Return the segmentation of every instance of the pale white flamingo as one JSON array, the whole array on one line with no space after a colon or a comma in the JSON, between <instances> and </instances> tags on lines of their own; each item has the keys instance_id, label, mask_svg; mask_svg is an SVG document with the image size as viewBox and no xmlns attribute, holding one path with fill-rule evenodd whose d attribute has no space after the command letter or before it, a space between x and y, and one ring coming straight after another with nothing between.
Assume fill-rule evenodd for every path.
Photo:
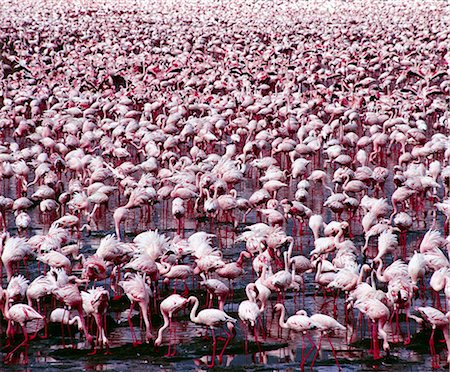
<instances>
[{"instance_id":1,"label":"pale white flamingo","mask_svg":"<svg viewBox=\"0 0 450 372\"><path fill-rule=\"evenodd\" d=\"M206 309L202 310L196 315L197 310L199 306L199 302L196 296L189 297L189 302L194 304L190 314L190 320L194 323L209 327L211 329L213 340L213 350L211 364L209 365L213 366L214 364L216 347L216 339L214 331L215 328L221 328L226 325L226 326L230 332L229 334L226 330L227 336L227 340L219 357L221 359L224 351L228 343L232 336L232 333L235 332L234 325L236 323L236 319L232 318L223 311L218 309Z\"/></svg>"},{"instance_id":2,"label":"pale white flamingo","mask_svg":"<svg viewBox=\"0 0 450 372\"><path fill-rule=\"evenodd\" d=\"M26 323L35 320L42 320L45 318L31 307L27 305L23 304L17 304L10 306L10 301L7 296L4 307L3 314L5 318L8 322L8 326L7 335L10 339L13 335L13 328L12 326L15 322L21 326L24 337L23 341L9 352L5 358L6 361L12 360L11 359L16 350L23 346L28 344L28 341L33 339L36 336L29 337L26 327Z\"/></svg>"},{"instance_id":3,"label":"pale white flamingo","mask_svg":"<svg viewBox=\"0 0 450 372\"><path fill-rule=\"evenodd\" d=\"M163 331L169 326L169 347L167 355L175 355L170 353L170 347L172 343L172 332L176 333L172 329L172 319L174 314L184 308L190 303L188 299L177 294L172 294L162 301L160 305L160 311L163 317L164 323L158 331L158 336L154 343L156 346L160 346L162 342L163 338ZM175 354L176 347L174 352Z\"/></svg>"},{"instance_id":4,"label":"pale white flamingo","mask_svg":"<svg viewBox=\"0 0 450 372\"><path fill-rule=\"evenodd\" d=\"M145 341L147 342L153 338L151 331L151 327L149 318L148 309L150 301L150 289L145 281L144 277L138 273L136 274L126 274L126 280L119 282L119 287L120 285L131 302L128 320L133 340L133 344L138 344L131 320L132 311L136 303L138 304L141 310L141 314L145 324Z\"/></svg>"},{"instance_id":5,"label":"pale white flamingo","mask_svg":"<svg viewBox=\"0 0 450 372\"><path fill-rule=\"evenodd\" d=\"M109 293L102 287L96 287L87 291L82 291L81 295L83 303L83 309L86 315L88 316L92 315L94 317L97 328L97 341L101 347L105 346L106 352L107 354L109 347L109 343L108 339L106 335L105 326L103 319L105 318L107 309L109 304Z\"/></svg>"}]
</instances>

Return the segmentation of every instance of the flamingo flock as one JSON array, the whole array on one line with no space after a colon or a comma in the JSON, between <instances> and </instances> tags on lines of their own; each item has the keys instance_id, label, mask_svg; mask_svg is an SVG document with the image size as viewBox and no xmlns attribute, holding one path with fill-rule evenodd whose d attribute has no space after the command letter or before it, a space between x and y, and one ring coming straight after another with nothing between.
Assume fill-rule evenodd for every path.
<instances>
[{"instance_id":1,"label":"flamingo flock","mask_svg":"<svg viewBox=\"0 0 450 372\"><path fill-rule=\"evenodd\" d=\"M178 334L180 324L188 325L197 341L201 327L211 329L211 356L197 362L209 367L222 363L230 345L258 348L261 363L267 362L269 344L287 342L295 349L301 344L300 369L324 361L323 349L331 350L338 369L369 338L368 356L373 363L388 360L426 334L433 369L450 363L450 238L449 231L450 209L450 6L444 1L276 1L250 0L148 1L10 1L1 4L0 123L0 308L5 326L3 363L28 362L28 345L40 343L39 338L57 337L59 349L65 348L64 332L73 333L79 342L71 345L92 354L114 354L124 342L159 355L159 347L168 343L167 360L176 354L178 345L191 343ZM110 333L121 328L121 317L128 322L130 338L120 343ZM55 322L60 330L57 336L48 332Z\"/></svg>"}]
</instances>

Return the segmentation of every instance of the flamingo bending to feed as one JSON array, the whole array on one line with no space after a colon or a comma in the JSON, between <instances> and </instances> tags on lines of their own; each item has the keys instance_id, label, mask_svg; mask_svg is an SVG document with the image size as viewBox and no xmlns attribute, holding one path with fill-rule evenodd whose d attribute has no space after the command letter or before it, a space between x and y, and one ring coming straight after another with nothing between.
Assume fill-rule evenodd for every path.
<instances>
[{"instance_id":1,"label":"flamingo bending to feed","mask_svg":"<svg viewBox=\"0 0 450 372\"><path fill-rule=\"evenodd\" d=\"M445 314L438 310L432 307L426 306L428 307L422 307L416 308L421 314L426 321L432 325L432 331L429 342L429 345L432 356L432 368L439 368L438 357L436 354L434 343L434 334L436 328L442 330L445 340L447 347L447 363L450 363L450 339L448 329L450 321L450 311ZM422 319L412 316L418 323L422 323L424 321Z\"/></svg>"},{"instance_id":2,"label":"flamingo bending to feed","mask_svg":"<svg viewBox=\"0 0 450 372\"><path fill-rule=\"evenodd\" d=\"M379 300L375 298L362 298L355 302L354 306L369 318L373 324L372 331L372 339L373 345L374 359L376 360L380 358L379 352L378 341L378 333L383 339L383 349L387 352L389 352L389 344L387 338L387 334L384 330L384 326L390 314L389 309Z\"/></svg>"},{"instance_id":3,"label":"flamingo bending to feed","mask_svg":"<svg viewBox=\"0 0 450 372\"><path fill-rule=\"evenodd\" d=\"M83 330L81 319L79 316L71 316L71 312L69 310L61 308L56 308L51 312L49 320L50 323L61 323L61 330L63 336L63 327L64 325L71 326L76 323L79 332L81 333ZM64 336L63 337L63 346L65 345ZM69 329L69 334L71 338L70 328Z\"/></svg>"},{"instance_id":4,"label":"flamingo bending to feed","mask_svg":"<svg viewBox=\"0 0 450 372\"><path fill-rule=\"evenodd\" d=\"M164 320L164 324L162 325L158 331L158 336L154 343L155 346L160 346L162 342L162 338L163 332L169 326L169 344L168 351L166 356L171 356L175 355L176 347L172 355L170 352L173 337L172 336L172 320L173 314L186 307L189 303L188 299L178 294L172 294L161 302L160 306L160 310ZM175 329L174 331L173 331L175 336Z\"/></svg>"},{"instance_id":5,"label":"flamingo bending to feed","mask_svg":"<svg viewBox=\"0 0 450 372\"><path fill-rule=\"evenodd\" d=\"M321 347L321 340L325 334L331 347L337 365L339 368L339 364L334 347L333 346L329 337L329 332L340 331L344 331L347 329L334 318L324 314L314 314L309 318L321 333L316 353L313 360L312 365L313 366L316 359L319 351Z\"/></svg>"},{"instance_id":6,"label":"flamingo bending to feed","mask_svg":"<svg viewBox=\"0 0 450 372\"><path fill-rule=\"evenodd\" d=\"M83 306L84 312L88 315L93 315L96 323L97 329L97 340L100 344L101 347L105 346L106 352L108 355L109 342L106 336L105 327L103 323L103 318L105 317L107 308L109 304L109 293L102 287L96 287L96 288L81 292L81 294L83 301ZM93 355L97 352L94 350Z\"/></svg>"},{"instance_id":7,"label":"flamingo bending to feed","mask_svg":"<svg viewBox=\"0 0 450 372\"><path fill-rule=\"evenodd\" d=\"M23 304L16 304L10 307L10 303L13 301L7 297L4 305L3 314L8 323L7 335L10 339L14 333L13 328L13 324L17 323L21 326L24 336L24 340L12 350L9 352L5 358L5 361L10 361L16 350L25 345L28 345L28 341L34 339L36 335L37 331L34 336L30 337L29 336L25 325L27 322L35 320L42 320L45 318L31 307L27 305Z\"/></svg>"},{"instance_id":8,"label":"flamingo bending to feed","mask_svg":"<svg viewBox=\"0 0 450 372\"><path fill-rule=\"evenodd\" d=\"M145 338L146 343L153 338L152 334L148 312L148 308L150 300L150 289L145 281L145 277L138 274L131 274L126 273L126 280L119 282L119 286L121 286L131 303L128 317L128 321L133 339L133 346L138 344L131 320L132 311L136 303L140 306L143 319L146 327Z\"/></svg>"}]
</instances>

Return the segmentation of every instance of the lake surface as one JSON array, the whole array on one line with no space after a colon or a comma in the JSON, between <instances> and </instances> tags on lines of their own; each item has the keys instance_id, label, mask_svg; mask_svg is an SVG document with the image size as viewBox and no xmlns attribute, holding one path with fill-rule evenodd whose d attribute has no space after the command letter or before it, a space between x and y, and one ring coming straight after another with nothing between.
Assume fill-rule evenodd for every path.
<instances>
[{"instance_id":1,"label":"lake surface","mask_svg":"<svg viewBox=\"0 0 450 372\"><path fill-rule=\"evenodd\" d=\"M125 296L118 295L111 300L111 309L107 318L111 354L106 355L99 349L95 355L89 355L90 350L76 333L71 342L66 329L63 342L60 326L50 325L48 339L35 339L29 344L29 365L22 365L25 351L19 353L12 363L2 366L11 370L85 370L92 371L141 369L139 370L205 370L211 361L212 343L210 338L205 338L209 331L193 324L189 320L188 310L175 315L175 336L171 338L176 347L176 356L166 357L169 334L167 329L162 347L155 348L152 343L133 347L131 335L127 320L128 301ZM306 338L280 330L277 319L269 305L263 321L264 329L256 343L251 331L246 345L245 327L239 322L236 337L232 339L223 352L223 358L215 360L216 368L231 370L298 370L302 368L309 370L316 350ZM366 320L357 330L351 329L359 316L356 310L348 315L351 324L347 331L330 338L343 371L375 370L386 371L430 371L432 367L428 346L430 330L418 327L414 321L410 322L412 338L411 344L404 346L402 339L393 340L391 328L387 325L391 349L389 357L381 350L383 358L375 362L369 353L370 335ZM335 300L330 294L325 298L315 289L314 274L305 274L305 294L287 293L285 301L288 316L300 309L305 309L309 315L318 312L331 315L344 324L346 318L343 294ZM164 204L157 204L151 211L151 222L143 221L138 210L126 223L126 241L131 241L135 234L155 227L169 236L176 234L176 222L171 218L162 220ZM82 252L87 256L94 253L104 235L113 232L111 215L116 203L110 203L109 210L102 210L99 215L97 228L89 236L81 235ZM215 222L213 232L222 237L224 260L236 260L245 243L234 243L230 225ZM248 260L245 265L246 274L234 284L234 298L228 300L224 310L237 319L237 310L240 302L245 299L245 285L255 279L251 271L251 264ZM324 337L321 349L312 369L316 371L338 371L329 342ZM295 228L296 250L308 254L312 246L312 237L309 229L303 225L301 237ZM211 231L210 220L186 219L186 237L197 230ZM416 248L425 231L422 227L408 233L407 238L408 256ZM188 280L189 292L199 297L201 306L205 306L204 290L200 289L197 281ZM364 244L360 223L352 223L353 240L358 247ZM41 223L39 214L32 212L34 230L28 234L41 233L49 227ZM162 322L162 318L152 305L152 326L154 335ZM248 196L254 181L248 179L238 191L243 197ZM428 292L425 299L415 299L413 306L431 305L431 296ZM441 366L445 365L445 344L436 342L437 351L441 351ZM323 193L316 191L311 204L323 204ZM133 316L134 326L139 338L140 321L138 311ZM160 284L160 299L174 292ZM253 211L247 220L247 225L259 220ZM401 331L406 335L406 325L402 314L400 320ZM37 276L37 266L31 264L31 279ZM319 334L313 331L311 335L316 346L319 341ZM289 236L294 228L290 220L285 229ZM295 191L292 187L279 197L288 197ZM217 354L222 350L225 341L218 341ZM236 235L243 231L245 225L239 224ZM369 257L374 255L373 250L376 242L372 242ZM277 296L272 294L271 305L276 304ZM182 291L181 282L178 287L178 294ZM14 233L11 217L10 230ZM334 217L328 213L327 221ZM387 183L387 193L391 186ZM444 223L440 217L438 223ZM17 341L22 340L19 334ZM76 242L76 234L72 237ZM442 336L437 334L437 340Z\"/></svg>"}]
</instances>

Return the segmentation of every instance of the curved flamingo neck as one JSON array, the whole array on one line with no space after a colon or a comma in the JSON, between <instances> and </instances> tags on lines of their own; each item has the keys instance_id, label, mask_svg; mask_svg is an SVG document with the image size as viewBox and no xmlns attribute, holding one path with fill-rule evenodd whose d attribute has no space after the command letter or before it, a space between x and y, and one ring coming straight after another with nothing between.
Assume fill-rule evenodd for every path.
<instances>
[{"instance_id":1,"label":"curved flamingo neck","mask_svg":"<svg viewBox=\"0 0 450 372\"><path fill-rule=\"evenodd\" d=\"M236 263L238 265L236 266L242 267L243 265L243 261L246 256L246 251L242 251L240 254L238 259Z\"/></svg>"},{"instance_id":2,"label":"curved flamingo neck","mask_svg":"<svg viewBox=\"0 0 450 372\"><path fill-rule=\"evenodd\" d=\"M71 319L69 319L69 325L73 325L73 324L77 323L77 325L78 329L82 329L82 325L81 318L78 316L76 316ZM70 317L70 314L69 315Z\"/></svg>"},{"instance_id":3,"label":"curved flamingo neck","mask_svg":"<svg viewBox=\"0 0 450 372\"><path fill-rule=\"evenodd\" d=\"M253 291L255 287L256 287L254 283L251 283L247 285L245 289L247 297L250 302L256 302L256 296L252 293L252 289Z\"/></svg>"},{"instance_id":4,"label":"curved flamingo neck","mask_svg":"<svg viewBox=\"0 0 450 372\"><path fill-rule=\"evenodd\" d=\"M285 321L285 315L286 311L284 306L282 305L281 304L280 316L279 320L279 324L281 328L289 328L286 322Z\"/></svg>"},{"instance_id":5,"label":"curved flamingo neck","mask_svg":"<svg viewBox=\"0 0 450 372\"><path fill-rule=\"evenodd\" d=\"M194 301L194 305L192 309L191 308L190 316L190 320L195 323L198 321L198 316L196 316L196 313L199 306L199 301L197 297L193 296L192 296L187 300L191 300Z\"/></svg>"},{"instance_id":6,"label":"curved flamingo neck","mask_svg":"<svg viewBox=\"0 0 450 372\"><path fill-rule=\"evenodd\" d=\"M6 296L6 300L3 306L3 311L4 317L8 320L10 319L9 312L9 300L8 296Z\"/></svg>"},{"instance_id":7,"label":"curved flamingo neck","mask_svg":"<svg viewBox=\"0 0 450 372\"><path fill-rule=\"evenodd\" d=\"M377 278L378 280L383 281L384 281L385 277L384 279L384 272L382 275L383 262L380 258L379 263L379 265L376 272Z\"/></svg>"},{"instance_id":8,"label":"curved flamingo neck","mask_svg":"<svg viewBox=\"0 0 450 372\"><path fill-rule=\"evenodd\" d=\"M164 322L163 326L160 328L158 332L158 336L155 342L156 345L160 344L162 341L162 336L163 332L169 325L169 319L168 314L164 311L162 311L163 318Z\"/></svg>"},{"instance_id":9,"label":"curved flamingo neck","mask_svg":"<svg viewBox=\"0 0 450 372\"><path fill-rule=\"evenodd\" d=\"M288 249L288 261L290 261L292 256L293 247L294 243L294 239L292 238L291 237L290 242Z\"/></svg>"},{"instance_id":10,"label":"curved flamingo neck","mask_svg":"<svg viewBox=\"0 0 450 372\"><path fill-rule=\"evenodd\" d=\"M317 270L315 278L316 283L320 277L322 273L322 260L319 260L318 264L317 265Z\"/></svg>"},{"instance_id":11,"label":"curved flamingo neck","mask_svg":"<svg viewBox=\"0 0 450 372\"><path fill-rule=\"evenodd\" d=\"M358 284L362 283L364 279L364 275L366 270L368 267L368 265L364 264L361 269L361 271L358 277L358 279L357 284Z\"/></svg>"}]
</instances>

